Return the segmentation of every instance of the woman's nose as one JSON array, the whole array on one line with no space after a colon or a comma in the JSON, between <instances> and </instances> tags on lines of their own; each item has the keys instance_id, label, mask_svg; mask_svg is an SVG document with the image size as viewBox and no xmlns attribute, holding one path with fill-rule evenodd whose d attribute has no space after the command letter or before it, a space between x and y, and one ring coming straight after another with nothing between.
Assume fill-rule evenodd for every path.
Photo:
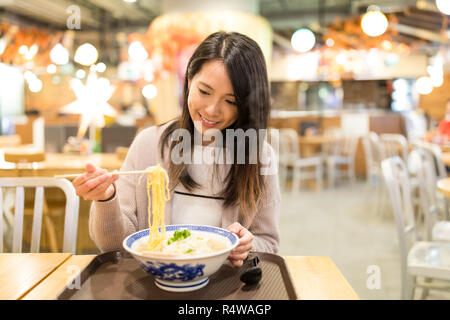
<instances>
[{"instance_id":1,"label":"woman's nose","mask_svg":"<svg viewBox=\"0 0 450 320\"><path fill-rule=\"evenodd\" d=\"M208 115L212 117L217 116L220 114L220 109L219 102L215 102L210 104L205 108L206 113L205 116L209 116Z\"/></svg>"}]
</instances>

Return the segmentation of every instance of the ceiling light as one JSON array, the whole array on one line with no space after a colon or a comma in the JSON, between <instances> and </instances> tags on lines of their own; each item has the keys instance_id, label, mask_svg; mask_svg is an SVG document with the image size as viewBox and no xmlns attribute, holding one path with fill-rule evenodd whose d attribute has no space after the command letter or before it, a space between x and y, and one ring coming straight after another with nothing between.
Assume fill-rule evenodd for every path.
<instances>
[{"instance_id":1,"label":"ceiling light","mask_svg":"<svg viewBox=\"0 0 450 320\"><path fill-rule=\"evenodd\" d=\"M325 43L326 43L327 46L330 47L334 46L335 43L333 39L332 38L328 38Z\"/></svg>"},{"instance_id":2,"label":"ceiling light","mask_svg":"<svg viewBox=\"0 0 450 320\"><path fill-rule=\"evenodd\" d=\"M137 41L130 43L128 50L128 53L131 61L143 61L147 59L148 58L148 54L141 42Z\"/></svg>"},{"instance_id":3,"label":"ceiling light","mask_svg":"<svg viewBox=\"0 0 450 320\"><path fill-rule=\"evenodd\" d=\"M47 73L52 74L56 73L57 69L56 65L52 64L49 64L47 67Z\"/></svg>"},{"instance_id":4,"label":"ceiling light","mask_svg":"<svg viewBox=\"0 0 450 320\"><path fill-rule=\"evenodd\" d=\"M41 80L37 78L36 78L31 81L30 80L29 86L29 90L34 93L41 91L43 84Z\"/></svg>"},{"instance_id":5,"label":"ceiling light","mask_svg":"<svg viewBox=\"0 0 450 320\"><path fill-rule=\"evenodd\" d=\"M24 79L29 83L35 79L37 79L37 76L32 72L28 70L24 72Z\"/></svg>"},{"instance_id":6,"label":"ceiling light","mask_svg":"<svg viewBox=\"0 0 450 320\"><path fill-rule=\"evenodd\" d=\"M436 5L439 10L440 11L445 14L448 15L450 15L450 1L448 0L436 0Z\"/></svg>"},{"instance_id":7,"label":"ceiling light","mask_svg":"<svg viewBox=\"0 0 450 320\"><path fill-rule=\"evenodd\" d=\"M310 50L314 47L316 41L314 33L310 30L306 28L302 28L295 31L291 38L291 44L294 49L299 52L306 52Z\"/></svg>"},{"instance_id":8,"label":"ceiling light","mask_svg":"<svg viewBox=\"0 0 450 320\"><path fill-rule=\"evenodd\" d=\"M98 52L97 50L92 44L88 43L84 43L77 49L75 54L74 61L78 63L87 66L89 66L93 64L97 61L98 57Z\"/></svg>"},{"instance_id":9,"label":"ceiling light","mask_svg":"<svg viewBox=\"0 0 450 320\"><path fill-rule=\"evenodd\" d=\"M369 6L366 13L362 16L361 23L362 30L368 35L372 37L380 36L387 30L389 22L386 16L380 11L379 7L375 6Z\"/></svg>"},{"instance_id":10,"label":"ceiling light","mask_svg":"<svg viewBox=\"0 0 450 320\"><path fill-rule=\"evenodd\" d=\"M19 51L19 54L24 55L28 52L28 47L25 45L21 45L23 46L20 46L18 53Z\"/></svg>"},{"instance_id":11,"label":"ceiling light","mask_svg":"<svg viewBox=\"0 0 450 320\"><path fill-rule=\"evenodd\" d=\"M142 93L144 97L148 99L152 99L156 96L157 92L157 90L156 86L152 84L148 84L142 89Z\"/></svg>"},{"instance_id":12,"label":"ceiling light","mask_svg":"<svg viewBox=\"0 0 450 320\"><path fill-rule=\"evenodd\" d=\"M33 44L27 51L25 54L25 58L28 60L34 59L33 58L36 54L38 51L38 46L35 44Z\"/></svg>"},{"instance_id":13,"label":"ceiling light","mask_svg":"<svg viewBox=\"0 0 450 320\"><path fill-rule=\"evenodd\" d=\"M75 75L76 75L77 78L82 79L86 76L86 72L84 70L80 69L78 70L77 70Z\"/></svg>"},{"instance_id":14,"label":"ceiling light","mask_svg":"<svg viewBox=\"0 0 450 320\"><path fill-rule=\"evenodd\" d=\"M103 63L101 62L97 64L96 67L96 71L101 73L105 71L106 69L106 65Z\"/></svg>"},{"instance_id":15,"label":"ceiling light","mask_svg":"<svg viewBox=\"0 0 450 320\"><path fill-rule=\"evenodd\" d=\"M68 63L69 59L69 53L67 49L60 44L56 44L53 48L50 53L50 57L51 61L59 65L63 65Z\"/></svg>"},{"instance_id":16,"label":"ceiling light","mask_svg":"<svg viewBox=\"0 0 450 320\"><path fill-rule=\"evenodd\" d=\"M416 89L419 94L424 95L430 94L433 88L433 87L431 79L428 77L425 76L418 78L416 82Z\"/></svg>"}]
</instances>

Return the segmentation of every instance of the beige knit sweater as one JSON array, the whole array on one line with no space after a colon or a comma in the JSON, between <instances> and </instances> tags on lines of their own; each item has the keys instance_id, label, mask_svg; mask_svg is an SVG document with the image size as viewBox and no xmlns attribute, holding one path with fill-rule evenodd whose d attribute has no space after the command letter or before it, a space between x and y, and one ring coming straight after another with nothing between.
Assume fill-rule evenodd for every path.
<instances>
[{"instance_id":1,"label":"beige knit sweater","mask_svg":"<svg viewBox=\"0 0 450 320\"><path fill-rule=\"evenodd\" d=\"M93 201L89 219L89 230L91 238L102 251L108 251L122 249L122 242L129 235L137 231L148 228L148 203L145 177L140 179L139 175L122 175L116 183L116 194L111 200L103 202ZM244 220L241 215L238 207L222 209L221 216L221 227L226 228L236 221L240 223L254 235L252 251L268 252L273 253L278 252L280 239L278 226L280 199L280 192L277 173L265 176L268 198L260 200L258 210L252 213L250 217ZM161 159L159 144L159 137L168 124L160 126L155 126L145 129L138 134L131 145L121 171L142 170L159 163L167 170L169 158L165 152L167 159ZM172 208L173 190L170 199L166 204L165 225L171 224L172 216L171 212ZM197 194L208 195L208 187L193 191ZM276 161L273 149L269 147L270 153L270 161ZM193 165L194 170L202 170L202 165Z\"/></svg>"}]
</instances>

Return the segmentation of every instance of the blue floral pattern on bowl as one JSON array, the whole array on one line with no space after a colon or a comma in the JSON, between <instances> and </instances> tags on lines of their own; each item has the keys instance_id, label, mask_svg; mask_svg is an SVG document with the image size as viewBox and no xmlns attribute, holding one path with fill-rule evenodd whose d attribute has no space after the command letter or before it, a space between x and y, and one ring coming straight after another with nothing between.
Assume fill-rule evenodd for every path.
<instances>
[{"instance_id":1,"label":"blue floral pattern on bowl","mask_svg":"<svg viewBox=\"0 0 450 320\"><path fill-rule=\"evenodd\" d=\"M160 279L165 280L174 281L172 280L188 281L192 280L197 277L200 277L204 275L203 270L205 266L204 264L197 264L195 267L190 264L185 264L181 266L174 263L166 264L167 263L157 262L159 263L147 261L146 263L140 263L141 267L148 273Z\"/></svg>"}]
</instances>

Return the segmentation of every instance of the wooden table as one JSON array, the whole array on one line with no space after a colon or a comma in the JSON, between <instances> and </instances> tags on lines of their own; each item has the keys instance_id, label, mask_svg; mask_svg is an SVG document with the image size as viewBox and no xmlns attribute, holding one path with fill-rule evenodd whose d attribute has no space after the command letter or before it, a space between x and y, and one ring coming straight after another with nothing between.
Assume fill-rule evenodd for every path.
<instances>
[{"instance_id":1,"label":"wooden table","mask_svg":"<svg viewBox=\"0 0 450 320\"><path fill-rule=\"evenodd\" d=\"M450 152L450 145L446 144L442 144L441 146L440 144L441 151L444 152Z\"/></svg>"},{"instance_id":2,"label":"wooden table","mask_svg":"<svg viewBox=\"0 0 450 320\"><path fill-rule=\"evenodd\" d=\"M446 166L450 166L450 152L443 152L442 154L442 158L443 162Z\"/></svg>"},{"instance_id":3,"label":"wooden table","mask_svg":"<svg viewBox=\"0 0 450 320\"><path fill-rule=\"evenodd\" d=\"M67 284L71 284L79 273L94 259L96 255L75 255L55 253L51 254L3 254L0 258L0 299L23 299L27 300L44 299L55 299L65 288ZM349 299L360 299L329 257L313 256L284 256L299 299L304 300Z\"/></svg>"},{"instance_id":4,"label":"wooden table","mask_svg":"<svg viewBox=\"0 0 450 320\"><path fill-rule=\"evenodd\" d=\"M0 162L0 177L9 176L30 176L51 177L58 174L75 174L84 172L86 163L90 162L97 166L101 167L108 170L118 170L122 166L123 160L118 157L115 153L104 153L89 155L76 155L57 153L46 153L45 161L34 163L24 163L13 166L8 163L2 165Z\"/></svg>"},{"instance_id":5,"label":"wooden table","mask_svg":"<svg viewBox=\"0 0 450 320\"><path fill-rule=\"evenodd\" d=\"M446 197L450 197L450 177L448 178L446 178L438 180L437 185L438 190Z\"/></svg>"},{"instance_id":6,"label":"wooden table","mask_svg":"<svg viewBox=\"0 0 450 320\"><path fill-rule=\"evenodd\" d=\"M21 143L21 139L19 135L0 135L0 148L13 147L19 146Z\"/></svg>"},{"instance_id":7,"label":"wooden table","mask_svg":"<svg viewBox=\"0 0 450 320\"><path fill-rule=\"evenodd\" d=\"M304 157L310 157L314 155L319 152L320 152L322 145L329 143L332 143L337 141L335 137L322 135L318 135L316 136L299 136L299 140L298 138L300 148L301 156Z\"/></svg>"}]
</instances>

